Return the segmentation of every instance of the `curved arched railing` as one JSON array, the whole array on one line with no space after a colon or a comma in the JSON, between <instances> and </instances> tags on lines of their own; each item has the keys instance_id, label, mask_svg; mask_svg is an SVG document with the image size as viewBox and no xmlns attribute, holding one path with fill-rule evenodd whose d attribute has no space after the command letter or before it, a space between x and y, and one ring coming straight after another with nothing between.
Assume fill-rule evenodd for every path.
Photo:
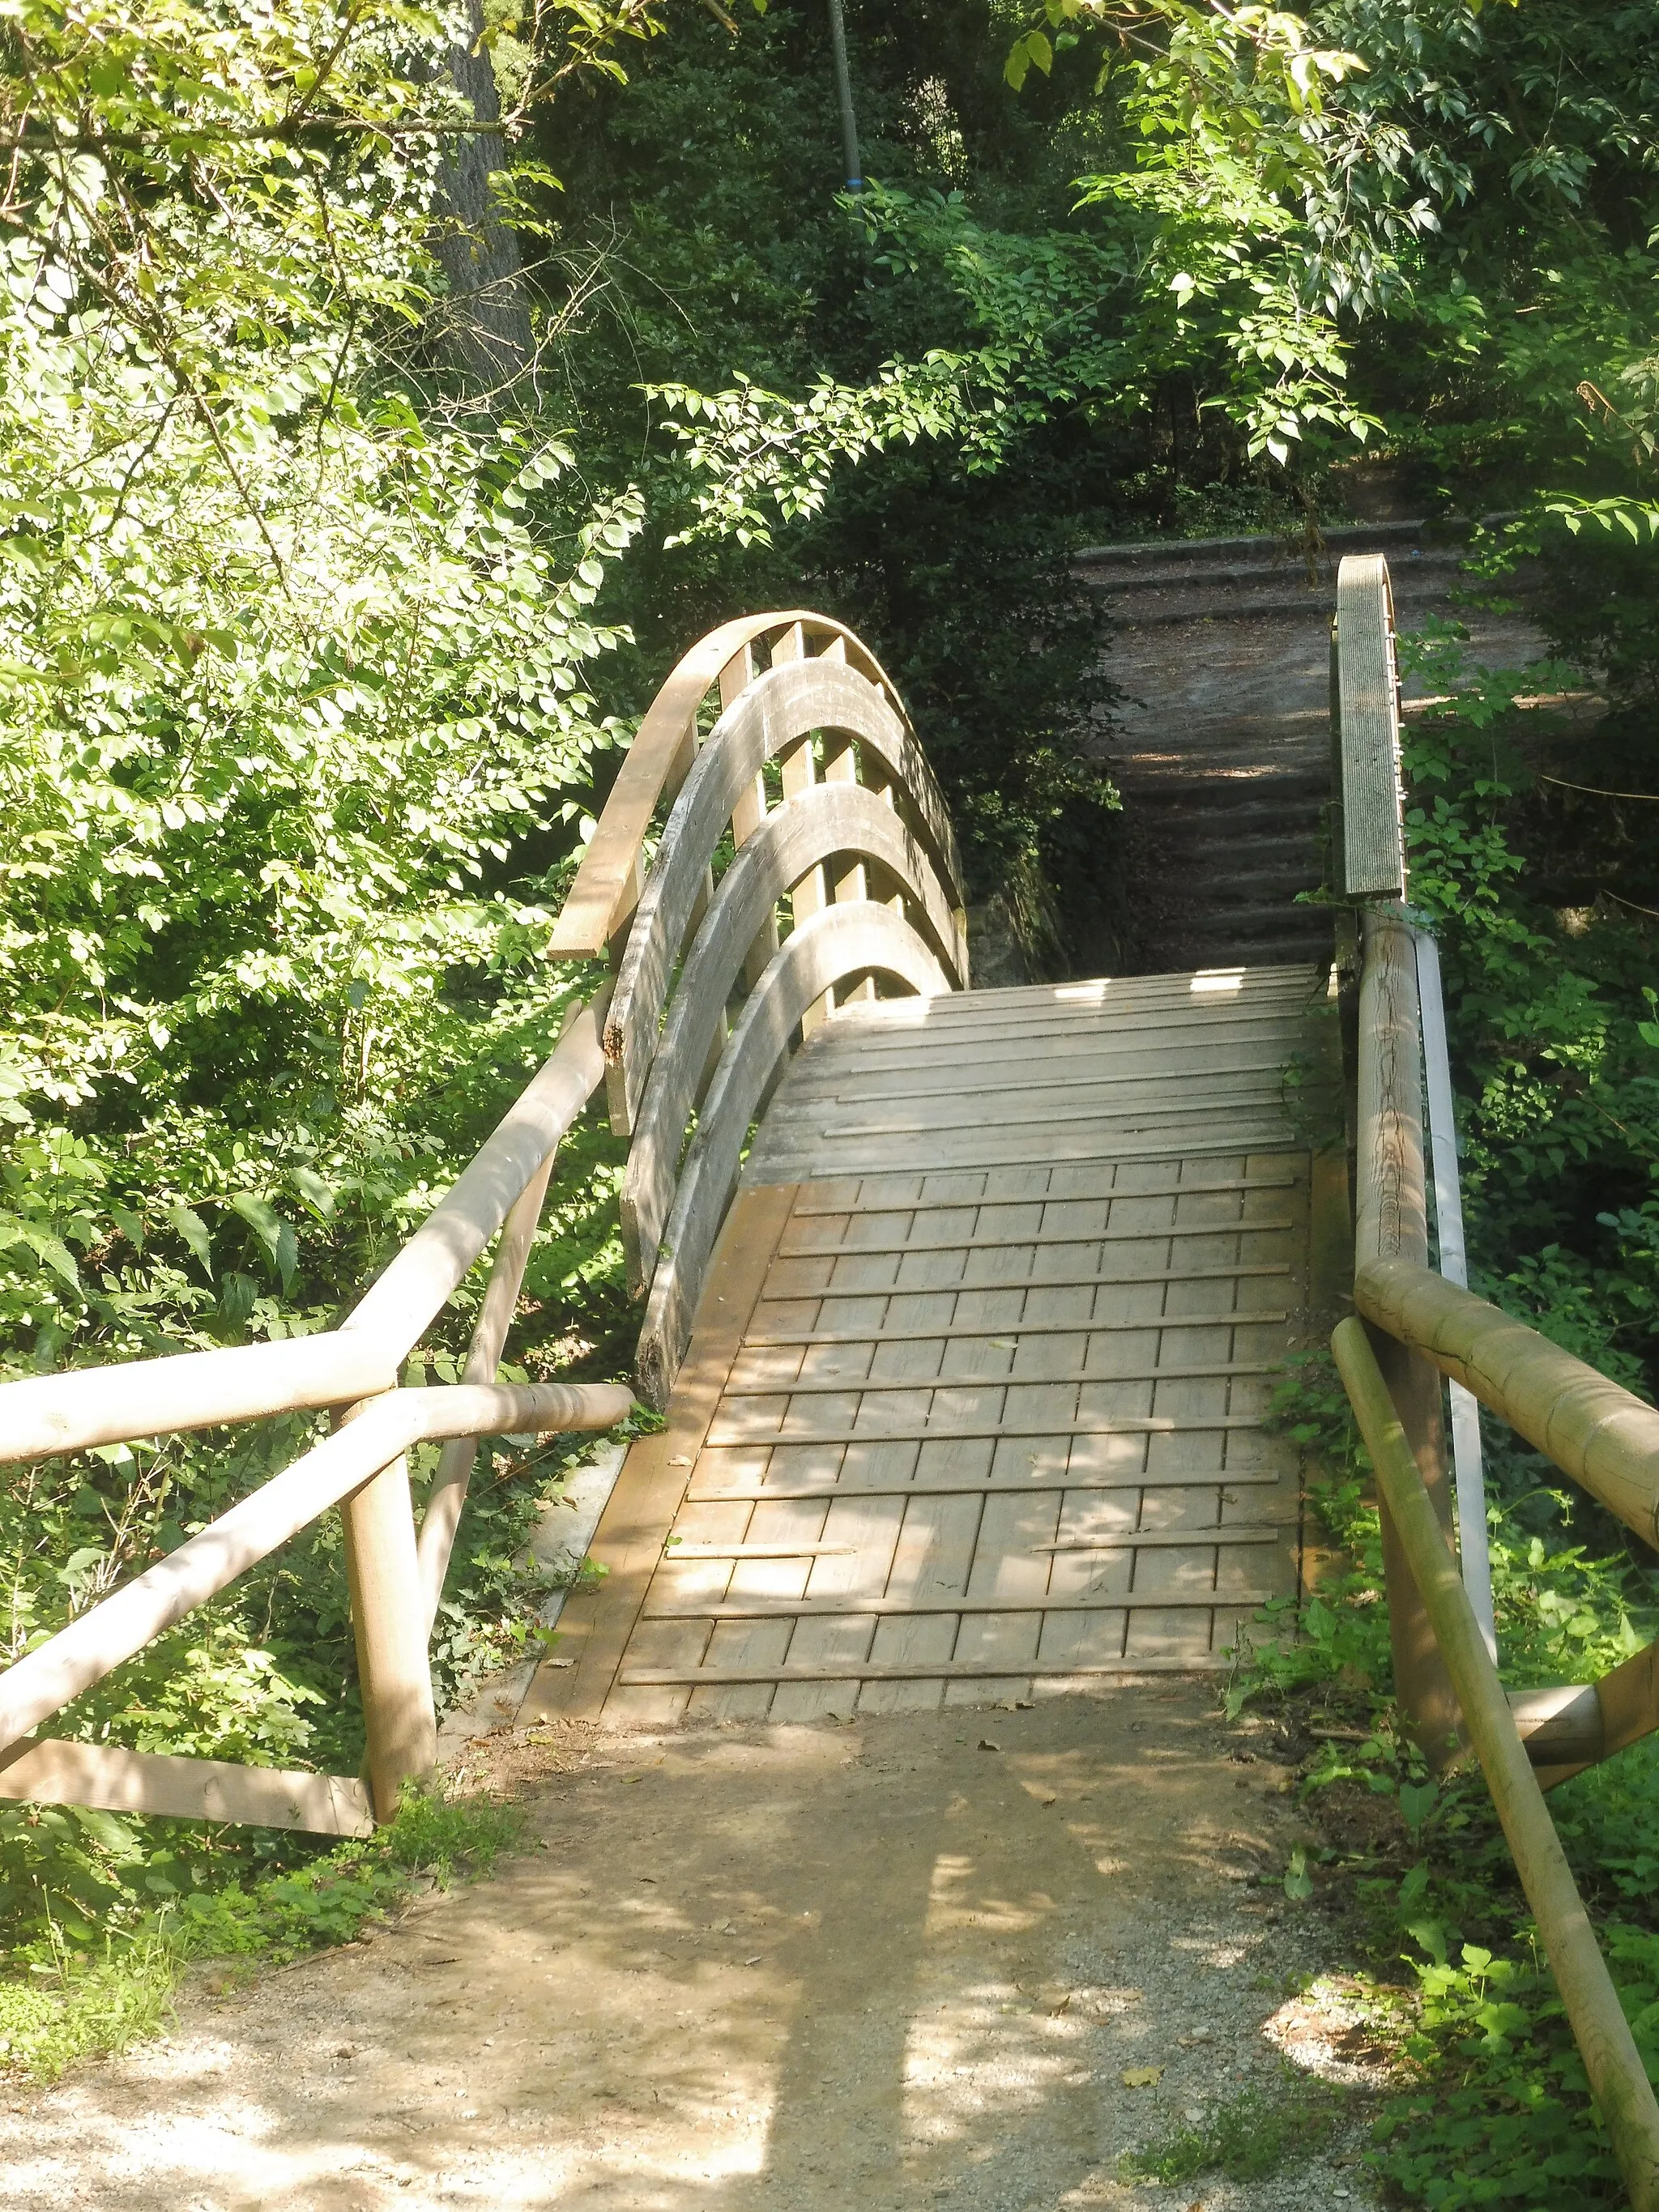
<instances>
[{"instance_id":1,"label":"curved arched railing","mask_svg":"<svg viewBox=\"0 0 1659 2212\"><path fill-rule=\"evenodd\" d=\"M647 842L661 799L676 793L696 756L699 717L711 692L717 692L722 707L744 688L755 672L757 653L767 656L765 665L826 651L836 643L851 665L893 700L897 696L880 665L843 624L807 611L795 610L740 617L712 630L685 653L657 693L627 754L554 929L548 951L553 959L582 959L605 956L625 932L638 899Z\"/></svg>"},{"instance_id":2,"label":"curved arched railing","mask_svg":"<svg viewBox=\"0 0 1659 2212\"><path fill-rule=\"evenodd\" d=\"M943 799L890 683L860 641L829 617L783 612L723 626L685 655L652 706L597 827L553 939L556 956L610 951L619 970L604 1035L612 1127L631 1139L621 1205L630 1288L648 1298L636 1368L643 1395L660 1407L672 1385L719 1230L735 1189L744 1142L801 1036L847 997L883 988L927 994L966 986L968 973L959 858ZM643 863L651 822L665 799L672 801L647 870ZM709 692L718 690L720 713L704 736L698 721Z\"/></svg>"}]
</instances>

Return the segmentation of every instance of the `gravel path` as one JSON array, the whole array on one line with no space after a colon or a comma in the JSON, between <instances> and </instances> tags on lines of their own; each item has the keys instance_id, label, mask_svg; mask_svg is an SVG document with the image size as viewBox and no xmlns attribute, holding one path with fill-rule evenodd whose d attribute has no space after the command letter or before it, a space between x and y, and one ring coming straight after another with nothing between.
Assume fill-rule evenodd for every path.
<instances>
[{"instance_id":1,"label":"gravel path","mask_svg":"<svg viewBox=\"0 0 1659 2212\"><path fill-rule=\"evenodd\" d=\"M475 1780L526 1795L531 1847L475 1888L424 1899L374 1937L219 1996L197 1986L167 2039L12 2103L0 2130L14 2212L90 2206L147 2212L375 2212L397 2207L570 2208L570 2212L911 2212L939 2205L986 2212L1097 2206L1226 2212L1361 2212L1376 2203L1355 2164L1378 2059L1335 1978L1295 1994L1334 1964L1332 1936L1314 1907L1287 1905L1279 1880L1300 1822L1280 1768L1217 1718L1213 1683L1164 1679L1012 1710L963 1708L822 1725L611 1735L499 1733L471 1748ZM1268 2181L1230 2185L1210 2174L1168 2190L1120 2181L1121 2153L1196 2123L1253 2084L1274 2092L1287 2064L1351 2086L1341 2134Z\"/></svg>"}]
</instances>

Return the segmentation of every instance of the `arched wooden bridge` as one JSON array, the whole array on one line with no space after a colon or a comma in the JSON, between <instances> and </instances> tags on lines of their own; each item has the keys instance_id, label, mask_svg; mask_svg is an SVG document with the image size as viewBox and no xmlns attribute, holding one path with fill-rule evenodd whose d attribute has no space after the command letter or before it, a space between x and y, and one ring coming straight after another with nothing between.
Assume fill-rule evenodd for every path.
<instances>
[{"instance_id":1,"label":"arched wooden bridge","mask_svg":"<svg viewBox=\"0 0 1659 2212\"><path fill-rule=\"evenodd\" d=\"M1333 963L971 989L961 871L947 811L895 689L863 644L828 618L794 611L729 623L686 654L645 718L556 927L551 952L605 977L479 1157L338 1329L324 1335L29 1380L0 1388L0 1459L15 1462L313 1407L345 1418L295 1464L0 1674L0 1796L362 1833L436 1758L428 1642L479 1436L612 1426L629 1408L626 1389L499 1384L507 1330L561 1138L600 1088L629 1149L620 1223L642 1316L637 1382L665 1425L632 1444L591 1551L604 1575L569 1602L524 1716L789 1717L1036 1694L1227 1663L1243 1622L1301 1589L1306 1563L1296 1449L1267 1418L1286 1354L1330 1331L1379 1479L1401 1709L1434 1764L1474 1750L1485 1768L1638 2206L1659 2212L1659 2116L1540 1791L1659 1725L1655 1663L1645 1651L1599 1684L1506 1698L1494 1671L1473 1399L1509 1420L1651 1542L1659 1529L1659 1415L1463 1290L1447 1093L1431 1130L1440 1273L1431 1270L1421 1069L1435 1108L1443 1059L1434 953L1405 906L1397 690L1386 565L1375 556L1342 563L1334 661ZM342 1510L369 1745L362 1778L156 1756L37 1732L82 1692L322 1512ZM401 1365L492 1243L495 1254L463 1382L443 1389L400 1389ZM406 1454L447 1439L417 1526ZM1441 1401L1449 1375L1463 1543L1457 1564Z\"/></svg>"}]
</instances>

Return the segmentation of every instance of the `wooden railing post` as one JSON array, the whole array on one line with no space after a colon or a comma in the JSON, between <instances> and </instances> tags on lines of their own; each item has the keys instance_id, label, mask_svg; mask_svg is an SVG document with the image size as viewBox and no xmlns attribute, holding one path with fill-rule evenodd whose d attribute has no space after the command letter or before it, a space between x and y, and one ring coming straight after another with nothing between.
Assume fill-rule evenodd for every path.
<instances>
[{"instance_id":1,"label":"wooden railing post","mask_svg":"<svg viewBox=\"0 0 1659 2212\"><path fill-rule=\"evenodd\" d=\"M1426 1267L1428 1239L1423 1151L1418 1003L1413 943L1401 908L1378 905L1364 912L1359 1035L1356 1260L1360 1267L1376 1260L1402 1260ZM1407 1730L1437 1769L1454 1754L1461 1737L1461 1717L1455 1692L1385 1500L1378 1498L1396 1692ZM1433 1507L1450 1541L1452 1522L1438 1370L1385 1333L1367 1324L1377 1359Z\"/></svg>"},{"instance_id":2,"label":"wooden railing post","mask_svg":"<svg viewBox=\"0 0 1659 2212\"><path fill-rule=\"evenodd\" d=\"M428 1651L427 1619L421 1583L407 1459L402 1455L343 1502L348 1576L367 1735L369 1791L378 1821L393 1818L404 1784L432 1773L437 1757L436 1723Z\"/></svg>"},{"instance_id":3,"label":"wooden railing post","mask_svg":"<svg viewBox=\"0 0 1659 2212\"><path fill-rule=\"evenodd\" d=\"M1334 1332L1333 1349L1375 1467L1378 1486L1433 1616L1435 1635L1449 1656L1468 1705L1468 1729L1583 2062L1590 2091L1610 2134L1633 2212L1659 2212L1659 2106L1530 1765L1449 1545L1414 1472L1376 1362L1368 1358L1364 1324L1349 1319Z\"/></svg>"},{"instance_id":4,"label":"wooden railing post","mask_svg":"<svg viewBox=\"0 0 1659 2212\"><path fill-rule=\"evenodd\" d=\"M1428 1263L1420 1068L1421 1035L1414 945L1403 910L1406 878L1401 782L1400 715L1391 592L1386 562L1378 556L1349 556L1339 567L1332 693L1334 757L1337 769L1334 851L1340 889L1350 900L1364 900L1357 1060L1356 1266L1381 1259ZM1407 1729L1437 1768L1452 1755L1462 1733L1457 1702L1385 1500L1378 1497L1396 1692ZM1372 1345L1435 1511L1450 1539L1452 1522L1438 1371L1380 1330L1370 1329Z\"/></svg>"}]
</instances>

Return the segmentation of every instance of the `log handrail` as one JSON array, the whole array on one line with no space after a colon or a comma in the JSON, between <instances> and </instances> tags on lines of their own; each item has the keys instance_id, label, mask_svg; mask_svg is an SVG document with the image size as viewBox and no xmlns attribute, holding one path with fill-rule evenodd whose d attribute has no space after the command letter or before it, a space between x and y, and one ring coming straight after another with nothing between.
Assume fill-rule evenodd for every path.
<instances>
[{"instance_id":1,"label":"log handrail","mask_svg":"<svg viewBox=\"0 0 1659 2212\"><path fill-rule=\"evenodd\" d=\"M1342 841L1338 860L1339 885L1346 896L1403 899L1406 885L1401 800L1401 722L1393 597L1387 560L1381 555L1345 556L1340 564L1337 586L1335 694Z\"/></svg>"},{"instance_id":2,"label":"log handrail","mask_svg":"<svg viewBox=\"0 0 1659 2212\"><path fill-rule=\"evenodd\" d=\"M1590 1688L1505 1695L1456 1562L1443 1455L1443 1377L1462 1384L1651 1544L1659 1544L1659 1413L1547 1340L1429 1268L1418 969L1406 890L1392 600L1385 561L1348 558L1340 566L1335 632L1334 878L1348 896L1363 900L1355 1086L1355 1316L1336 1327L1332 1348L1376 1474L1396 1692L1406 1726L1436 1767L1472 1746L1486 1779L1636 2212L1659 2212L1659 2109L1547 1808L1543 1789L1659 1728L1659 1659L1650 1647Z\"/></svg>"},{"instance_id":3,"label":"log handrail","mask_svg":"<svg viewBox=\"0 0 1659 2212\"><path fill-rule=\"evenodd\" d=\"M632 1395L617 1386L459 1386L395 1389L370 1402L349 1422L154 1565L14 1663L0 1678L0 1750L3 1750L386 1468L418 1442L447 1437L550 1432L590 1425L609 1427L627 1416Z\"/></svg>"},{"instance_id":4,"label":"log handrail","mask_svg":"<svg viewBox=\"0 0 1659 2212\"><path fill-rule=\"evenodd\" d=\"M1607 2126L1634 2212L1659 2212L1659 2108L1635 2042L1457 1568L1363 1325L1352 1318L1338 1325L1332 1345L1378 1481L1453 1682L1582 2057L1592 2093Z\"/></svg>"},{"instance_id":5,"label":"log handrail","mask_svg":"<svg viewBox=\"0 0 1659 2212\"><path fill-rule=\"evenodd\" d=\"M295 1411L351 1407L344 1425L179 1547L0 1673L0 1796L172 1812L212 1806L215 1814L348 1834L393 1814L402 1787L432 1767L437 1744L427 1645L480 1436L611 1428L629 1413L632 1393L616 1385L495 1387L500 1354L558 1144L602 1082L604 996L572 1012L552 1054L462 1175L337 1328L310 1338L111 1364L0 1384L0 1462L18 1462ZM99 1747L24 1741L33 1729L332 1506L342 1506L368 1737L368 1791L351 1778L290 1775ZM398 1388L402 1363L505 1223L463 1385L433 1389ZM415 1442L441 1437L460 1440L444 1454L417 1538L404 1456Z\"/></svg>"},{"instance_id":6,"label":"log handrail","mask_svg":"<svg viewBox=\"0 0 1659 2212\"><path fill-rule=\"evenodd\" d=\"M1355 1271L1355 1303L1361 1315L1396 1340L1425 1354L1443 1375L1457 1381L1654 1547L1659 1550L1659 1412L1537 1331L1428 1269L1402 1261L1371 1261Z\"/></svg>"},{"instance_id":7,"label":"log handrail","mask_svg":"<svg viewBox=\"0 0 1659 2212\"><path fill-rule=\"evenodd\" d=\"M553 1054L438 1206L336 1330L305 1338L106 1364L0 1383L0 1464L24 1462L168 1432L191 1431L276 1413L340 1405L395 1387L401 1364L500 1228L514 1200L555 1149L604 1077L602 1030L606 1001L575 1008Z\"/></svg>"}]
</instances>

